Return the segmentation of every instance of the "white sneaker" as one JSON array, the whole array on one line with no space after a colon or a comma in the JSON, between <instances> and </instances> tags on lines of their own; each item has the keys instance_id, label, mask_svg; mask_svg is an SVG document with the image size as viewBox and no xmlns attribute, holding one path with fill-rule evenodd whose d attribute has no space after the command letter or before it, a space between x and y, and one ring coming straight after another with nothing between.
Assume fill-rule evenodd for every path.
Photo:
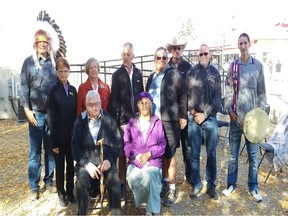
<instances>
[{"instance_id":1,"label":"white sneaker","mask_svg":"<svg viewBox=\"0 0 288 216\"><path fill-rule=\"evenodd\" d=\"M234 185L230 185L228 188L223 190L222 193L224 196L229 197L235 190L233 186Z\"/></svg>"},{"instance_id":2,"label":"white sneaker","mask_svg":"<svg viewBox=\"0 0 288 216\"><path fill-rule=\"evenodd\" d=\"M152 216L152 213L146 210L146 216Z\"/></svg>"},{"instance_id":3,"label":"white sneaker","mask_svg":"<svg viewBox=\"0 0 288 216\"><path fill-rule=\"evenodd\" d=\"M257 190L253 191L248 193L252 196L253 196L254 201L258 202L262 202L262 197L258 192Z\"/></svg>"}]
</instances>

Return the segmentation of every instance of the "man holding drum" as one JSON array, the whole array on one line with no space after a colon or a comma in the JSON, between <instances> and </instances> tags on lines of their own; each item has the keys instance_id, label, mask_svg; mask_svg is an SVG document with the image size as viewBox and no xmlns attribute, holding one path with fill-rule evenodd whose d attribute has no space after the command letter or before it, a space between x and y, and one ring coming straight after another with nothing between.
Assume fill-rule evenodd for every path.
<instances>
[{"instance_id":1,"label":"man holding drum","mask_svg":"<svg viewBox=\"0 0 288 216\"><path fill-rule=\"evenodd\" d=\"M229 114L231 123L229 135L230 143L230 155L228 168L227 187L222 193L224 195L228 197L235 191L236 187L238 171L238 159L241 142L241 138L243 131L243 121L246 114L251 110L258 107L264 111L266 107L266 93L263 66L261 62L260 62L250 55L249 50L251 43L248 34L242 33L238 39L238 48L241 54L240 58L233 62L232 63L227 74L226 83L225 107ZM257 143L252 143L245 137L246 144L249 162L248 187L249 193L257 203L262 201L262 197L258 192L258 147Z\"/></svg>"}]
</instances>

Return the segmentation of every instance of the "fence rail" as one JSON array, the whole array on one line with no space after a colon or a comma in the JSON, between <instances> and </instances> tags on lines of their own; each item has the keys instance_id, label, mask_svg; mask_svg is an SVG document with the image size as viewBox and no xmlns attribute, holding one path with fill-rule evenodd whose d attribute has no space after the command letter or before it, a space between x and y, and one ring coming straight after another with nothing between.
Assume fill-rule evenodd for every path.
<instances>
[{"instance_id":1,"label":"fence rail","mask_svg":"<svg viewBox=\"0 0 288 216\"><path fill-rule=\"evenodd\" d=\"M99 78L106 83L111 87L112 75L122 64L122 59L115 59L113 60L107 60L99 62L101 67L99 74ZM144 86L145 87L148 78L154 68L154 55L145 55L141 56L134 57L133 62L136 66L142 73ZM85 64L71 64L70 69L69 82L78 89L79 85L84 82L85 82L88 76L85 71ZM224 94L225 80L226 71L222 68L222 52L218 50L211 50L212 54L212 58L211 60L214 65L219 70L221 77L222 96ZM185 50L183 53L183 58L184 58L193 65L197 64L198 59L197 50ZM26 116L23 110L23 107L18 105L18 122L22 122L26 121ZM170 53L168 57L172 57Z\"/></svg>"},{"instance_id":2,"label":"fence rail","mask_svg":"<svg viewBox=\"0 0 288 216\"><path fill-rule=\"evenodd\" d=\"M111 87L112 75L122 64L122 59L115 59L113 60L107 60L99 62L101 67L99 74L99 78ZM154 68L154 55L144 55L142 56L138 56L134 57L133 62L140 71L142 72L144 85L146 85L147 80ZM85 64L70 64L70 71L69 82L73 85L78 89L78 87L81 83L85 82L87 78L87 74L85 72ZM222 51L216 50L211 50L212 56L211 61L214 65L219 71L221 76L222 84L222 93L224 93L224 81L226 73L222 66ZM183 58L184 58L193 65L197 64L198 59L197 50L184 50L183 53ZM171 54L168 55L171 57Z\"/></svg>"}]
</instances>

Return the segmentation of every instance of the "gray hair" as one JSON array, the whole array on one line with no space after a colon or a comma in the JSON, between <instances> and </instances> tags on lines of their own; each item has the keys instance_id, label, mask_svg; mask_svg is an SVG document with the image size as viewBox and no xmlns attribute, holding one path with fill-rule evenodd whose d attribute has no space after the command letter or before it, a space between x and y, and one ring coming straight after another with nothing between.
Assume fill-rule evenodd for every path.
<instances>
[{"instance_id":1,"label":"gray hair","mask_svg":"<svg viewBox=\"0 0 288 216\"><path fill-rule=\"evenodd\" d=\"M155 52L154 56L154 60L156 60L157 54L158 51L162 50L167 53L165 54L168 55L168 52L166 48L161 46L162 47L157 48L157 50Z\"/></svg>"},{"instance_id":2,"label":"gray hair","mask_svg":"<svg viewBox=\"0 0 288 216\"><path fill-rule=\"evenodd\" d=\"M92 98L96 98L97 102L98 102L102 103L101 102L100 96L97 90L92 90L88 91L88 92L86 96L86 105Z\"/></svg>"},{"instance_id":3,"label":"gray hair","mask_svg":"<svg viewBox=\"0 0 288 216\"><path fill-rule=\"evenodd\" d=\"M199 49L199 51L202 47L206 47L210 53L210 49L208 45L203 43L203 45L202 43Z\"/></svg>"},{"instance_id":4,"label":"gray hair","mask_svg":"<svg viewBox=\"0 0 288 216\"><path fill-rule=\"evenodd\" d=\"M128 42L124 43L124 44L122 48L122 54L123 52L126 48L131 51L131 52L134 56L134 48L132 43Z\"/></svg>"},{"instance_id":5,"label":"gray hair","mask_svg":"<svg viewBox=\"0 0 288 216\"><path fill-rule=\"evenodd\" d=\"M97 67L99 72L100 72L100 65L99 61L95 58L91 57L93 58L89 58L86 63L85 66L85 71L87 75L89 74L89 70L90 66L92 63L92 62L96 62Z\"/></svg>"}]
</instances>

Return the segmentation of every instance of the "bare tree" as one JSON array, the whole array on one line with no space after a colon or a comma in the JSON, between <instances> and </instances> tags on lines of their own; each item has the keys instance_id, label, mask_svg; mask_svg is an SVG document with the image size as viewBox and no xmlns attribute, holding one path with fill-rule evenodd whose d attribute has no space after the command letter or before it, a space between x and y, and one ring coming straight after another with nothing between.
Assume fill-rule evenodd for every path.
<instances>
[{"instance_id":1,"label":"bare tree","mask_svg":"<svg viewBox=\"0 0 288 216\"><path fill-rule=\"evenodd\" d=\"M196 39L196 35L194 35L194 27L192 21L192 20L193 19L189 18L184 21L183 22L181 26L180 30L178 34L179 37L183 37L187 39L188 40L194 40Z\"/></svg>"}]
</instances>

